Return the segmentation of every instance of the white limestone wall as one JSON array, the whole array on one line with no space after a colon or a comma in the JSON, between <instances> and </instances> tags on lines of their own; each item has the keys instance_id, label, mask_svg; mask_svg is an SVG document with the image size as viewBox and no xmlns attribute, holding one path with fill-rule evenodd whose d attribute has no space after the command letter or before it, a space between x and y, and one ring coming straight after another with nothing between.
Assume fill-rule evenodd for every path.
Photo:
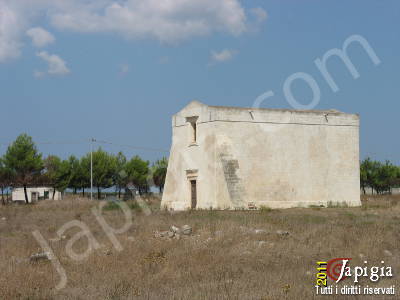
<instances>
[{"instance_id":1,"label":"white limestone wall","mask_svg":"<svg viewBox=\"0 0 400 300\"><path fill-rule=\"evenodd\" d=\"M53 199L53 194L54 188L42 187L35 188L29 187L27 188L28 202L31 203L32 201L32 192L37 192L39 196L40 197L44 197L45 191L49 191L49 199ZM12 191L12 200L15 201L25 201L25 197L24 190L23 188L14 188ZM56 192L54 196L54 200L61 200L62 196L61 192L57 191Z\"/></svg>"},{"instance_id":2,"label":"white limestone wall","mask_svg":"<svg viewBox=\"0 0 400 300\"><path fill-rule=\"evenodd\" d=\"M221 142L218 146L218 153L229 153L232 160L238 160L237 172L240 183L241 194L239 198L243 200L243 206L247 207L248 202L254 202L259 208L261 205L273 208L279 208L314 205L325 205L329 202L340 203L344 202L351 206L360 206L358 152L358 129L354 127L345 127L317 125L313 126L257 124L251 123L245 125L237 123L228 123L222 122L217 127L217 138ZM221 170L217 177L218 181L216 185L218 198L229 204L229 187Z\"/></svg>"},{"instance_id":3,"label":"white limestone wall","mask_svg":"<svg viewBox=\"0 0 400 300\"><path fill-rule=\"evenodd\" d=\"M163 207L179 210L190 208L190 183L186 170L197 170L198 208L232 209L249 207L249 203L254 203L258 208L262 206L274 208L281 208L316 205L326 205L330 202L335 203L345 203L350 206L360 206L359 177L359 116L333 112L297 112L282 110L259 110L213 107L197 103L193 103L173 117L173 140L166 182L162 202ZM190 145L190 124L186 122L186 117L198 116L198 140L196 145Z\"/></svg>"},{"instance_id":4,"label":"white limestone wall","mask_svg":"<svg viewBox=\"0 0 400 300\"><path fill-rule=\"evenodd\" d=\"M208 121L209 115L207 109L205 111L202 107L188 110L184 114L174 116L173 121L173 137L166 180L164 188L161 207L176 210L183 210L191 208L191 196L190 181L187 172L197 170L197 176L194 178L197 182L197 208L208 209L217 206L215 194L215 173L214 168L215 154L214 143L215 139L214 130L214 123ZM192 131L190 123L186 123L186 117L198 116L197 129L197 142L192 144Z\"/></svg>"}]
</instances>

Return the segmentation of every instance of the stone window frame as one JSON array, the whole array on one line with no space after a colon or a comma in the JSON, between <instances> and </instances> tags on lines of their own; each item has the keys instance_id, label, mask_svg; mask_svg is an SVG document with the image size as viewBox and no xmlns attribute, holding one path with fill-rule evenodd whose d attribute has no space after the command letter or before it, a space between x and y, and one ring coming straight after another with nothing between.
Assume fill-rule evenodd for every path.
<instances>
[{"instance_id":1,"label":"stone window frame","mask_svg":"<svg viewBox=\"0 0 400 300\"><path fill-rule=\"evenodd\" d=\"M198 129L197 122L199 117L197 116L193 116L189 117L186 117L186 122L189 123L190 134L189 135L190 137L189 146L197 146L198 144Z\"/></svg>"}]
</instances>

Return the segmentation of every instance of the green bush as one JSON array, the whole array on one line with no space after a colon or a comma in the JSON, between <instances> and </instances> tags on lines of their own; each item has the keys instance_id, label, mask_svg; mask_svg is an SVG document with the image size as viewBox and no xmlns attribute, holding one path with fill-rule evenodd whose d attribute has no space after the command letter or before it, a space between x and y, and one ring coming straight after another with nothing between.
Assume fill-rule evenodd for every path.
<instances>
[{"instance_id":1,"label":"green bush","mask_svg":"<svg viewBox=\"0 0 400 300\"><path fill-rule=\"evenodd\" d=\"M261 205L259 209L260 211L261 212L271 212L272 210L273 209L264 205L262 205L262 207Z\"/></svg>"}]
</instances>

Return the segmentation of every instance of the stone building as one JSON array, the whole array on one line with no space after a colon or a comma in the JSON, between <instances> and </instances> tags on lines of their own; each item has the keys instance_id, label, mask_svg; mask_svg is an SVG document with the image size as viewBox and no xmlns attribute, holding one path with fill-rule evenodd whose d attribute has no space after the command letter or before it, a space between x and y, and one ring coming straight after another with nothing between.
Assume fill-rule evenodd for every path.
<instances>
[{"instance_id":1,"label":"stone building","mask_svg":"<svg viewBox=\"0 0 400 300\"><path fill-rule=\"evenodd\" d=\"M199 209L250 209L263 207L278 208L321 206L344 203L350 206L360 206L359 141L359 115L347 114L335 110L323 111L303 111L280 109L264 109L210 106L197 101L193 101L172 117L173 137L166 180L161 206L172 210Z\"/></svg>"},{"instance_id":2,"label":"stone building","mask_svg":"<svg viewBox=\"0 0 400 300\"><path fill-rule=\"evenodd\" d=\"M61 200L62 198L62 193L59 191L54 191L54 189L50 187L27 187L27 191L28 201L30 203L36 202L40 200L52 199L53 200ZM12 201L23 202L25 202L25 195L24 188L22 187L17 187L12 189Z\"/></svg>"}]
</instances>

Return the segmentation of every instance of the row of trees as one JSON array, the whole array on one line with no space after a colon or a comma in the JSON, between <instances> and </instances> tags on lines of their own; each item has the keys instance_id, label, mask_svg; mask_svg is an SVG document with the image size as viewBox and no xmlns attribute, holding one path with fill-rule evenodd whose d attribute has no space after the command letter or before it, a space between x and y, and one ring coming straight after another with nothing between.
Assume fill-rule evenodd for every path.
<instances>
[{"instance_id":1,"label":"row of trees","mask_svg":"<svg viewBox=\"0 0 400 300\"><path fill-rule=\"evenodd\" d=\"M4 204L4 190L10 187L23 186L25 195L25 201L28 202L27 187L37 185L48 185L59 191L65 191L68 187L75 193L81 191L85 196L85 190L91 187L90 177L91 153L79 158L72 155L65 161L54 155L50 155L45 158L39 153L35 144L30 136L22 134L9 146L4 156L0 158L0 185L2 201ZM101 190L106 188L115 187L119 197L122 191L129 186L133 186L142 194L148 192L152 186L156 186L162 192L166 175L168 162L166 158L157 161L151 165L149 161L142 160L139 156L134 156L129 161L121 151L116 155L108 153L100 148L93 152L93 186L97 188L98 198L101 198ZM372 188L377 194L388 192L394 187L400 187L400 168L387 161L383 163L366 158L360 165L360 185L364 192L367 187Z\"/></svg>"},{"instance_id":2,"label":"row of trees","mask_svg":"<svg viewBox=\"0 0 400 300\"><path fill-rule=\"evenodd\" d=\"M388 161L383 163L378 161L374 161L368 158L361 162L360 169L360 181L361 187L364 193L366 188L369 187L378 194L387 193L387 192L391 193L391 189L395 187L400 187L400 167L392 164Z\"/></svg>"},{"instance_id":3,"label":"row of trees","mask_svg":"<svg viewBox=\"0 0 400 300\"><path fill-rule=\"evenodd\" d=\"M45 158L39 153L35 144L30 136L22 134L9 146L4 156L0 158L0 185L3 204L4 202L4 190L10 187L22 186L24 188L25 200L28 204L27 187L38 185L47 185L53 187L55 190L64 191L69 188L75 193L81 191L85 196L85 189L90 188L91 184L90 180L91 158L91 154L89 153L79 159L72 155L65 161L54 155L50 155ZM162 192L165 180L168 162L166 158L157 161L151 165L149 161L142 160L139 156L134 156L129 161L121 151L116 155L110 154L100 148L92 153L93 169L93 186L97 188L98 198L101 198L101 190L106 188L115 187L120 198L121 192L129 186L134 186L141 194L149 191L152 185L156 186Z\"/></svg>"}]
</instances>

